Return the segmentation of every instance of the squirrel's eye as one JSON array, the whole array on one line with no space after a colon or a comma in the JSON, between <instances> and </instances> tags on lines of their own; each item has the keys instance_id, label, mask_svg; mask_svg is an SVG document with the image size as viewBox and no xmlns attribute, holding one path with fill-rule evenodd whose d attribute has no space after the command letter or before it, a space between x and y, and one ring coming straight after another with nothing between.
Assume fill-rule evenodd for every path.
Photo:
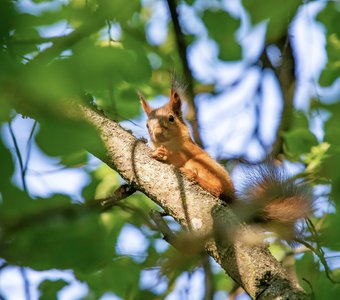
<instances>
[{"instance_id":1,"label":"squirrel's eye","mask_svg":"<svg viewBox=\"0 0 340 300\"><path fill-rule=\"evenodd\" d=\"M149 128L149 124L147 123L146 122L146 127Z\"/></svg>"},{"instance_id":2,"label":"squirrel's eye","mask_svg":"<svg viewBox=\"0 0 340 300\"><path fill-rule=\"evenodd\" d=\"M170 123L171 121L171 123L174 122L174 116L173 115L169 115L168 119Z\"/></svg>"}]
</instances>

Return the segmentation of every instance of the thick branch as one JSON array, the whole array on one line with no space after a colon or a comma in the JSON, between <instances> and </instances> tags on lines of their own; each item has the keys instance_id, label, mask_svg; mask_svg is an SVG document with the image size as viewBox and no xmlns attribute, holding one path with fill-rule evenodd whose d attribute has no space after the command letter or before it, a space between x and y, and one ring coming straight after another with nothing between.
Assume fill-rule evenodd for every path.
<instances>
[{"instance_id":1,"label":"thick branch","mask_svg":"<svg viewBox=\"0 0 340 300\"><path fill-rule=\"evenodd\" d=\"M197 236L206 236L214 232L217 227L220 234L221 228L225 228L225 232L237 224L237 220L231 209L194 183L183 178L173 166L164 164L150 158L150 151L144 142L136 139L115 122L110 120L88 108L84 108L83 112L86 119L90 121L98 130L107 148L107 153L105 157L98 157L119 172L122 177L131 185L147 195L180 223L184 228L192 230ZM239 285L243 287L253 299L269 299L280 297L287 299L304 299L308 298L305 293L292 282L286 272L265 247L246 244L239 238L250 233L249 229L241 225L237 228L238 234L234 235L233 244L228 243L225 235L219 236L218 243L210 239L205 246L206 250Z\"/></svg>"}]
</instances>

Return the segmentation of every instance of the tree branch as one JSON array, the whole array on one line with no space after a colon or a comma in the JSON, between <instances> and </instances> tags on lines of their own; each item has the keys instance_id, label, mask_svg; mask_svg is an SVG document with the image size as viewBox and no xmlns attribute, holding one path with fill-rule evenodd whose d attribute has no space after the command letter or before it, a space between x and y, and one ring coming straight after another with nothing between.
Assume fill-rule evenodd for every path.
<instances>
[{"instance_id":1,"label":"tree branch","mask_svg":"<svg viewBox=\"0 0 340 300\"><path fill-rule=\"evenodd\" d=\"M278 261L272 256L266 247L250 245L243 242L242 237L251 233L250 229L240 224L231 209L218 199L211 195L196 184L184 178L173 166L162 163L150 158L150 150L143 141L138 140L114 121L110 120L88 108L84 107L82 110L85 118L97 128L107 150L106 154L98 157L103 161L118 172L133 187L143 192L159 205L186 229L190 229L196 236L207 236L213 233L217 227L220 234L222 228L226 231L231 228L237 229L237 234L233 235L233 243L228 242L225 234L215 240L209 239L205 244L205 249L239 285L243 287L252 298L263 299L282 297L286 299L307 299L308 297L289 277Z\"/></svg>"},{"instance_id":2,"label":"tree branch","mask_svg":"<svg viewBox=\"0 0 340 300\"><path fill-rule=\"evenodd\" d=\"M187 97L188 111L186 115L186 118L192 127L194 139L197 144L201 146L203 145L201 137L199 131L199 126L197 120L197 108L194 102L194 90L193 77L188 63L187 56L187 48L184 36L179 23L178 15L177 11L176 0L167 0L168 5L174 29L178 51L182 64L183 72L187 86Z\"/></svg>"},{"instance_id":3,"label":"tree branch","mask_svg":"<svg viewBox=\"0 0 340 300\"><path fill-rule=\"evenodd\" d=\"M204 271L205 277L205 291L204 300L212 300L214 297L214 291L215 293L213 278L213 273L211 267L210 261L209 260L209 256L205 254L205 255L202 256L202 266Z\"/></svg>"},{"instance_id":4,"label":"tree branch","mask_svg":"<svg viewBox=\"0 0 340 300\"><path fill-rule=\"evenodd\" d=\"M281 56L282 62L278 69L272 68L276 74L279 83L283 98L283 108L281 116L281 121L277 132L276 139L273 145L272 149L271 156L276 158L283 153L283 132L288 131L291 125L291 121L293 113L293 99L295 91L295 86L296 82L295 75L295 63L291 46L288 36L284 36L278 43L282 54ZM264 55L266 58L265 51L264 51ZM267 61L268 64L268 58Z\"/></svg>"}]
</instances>

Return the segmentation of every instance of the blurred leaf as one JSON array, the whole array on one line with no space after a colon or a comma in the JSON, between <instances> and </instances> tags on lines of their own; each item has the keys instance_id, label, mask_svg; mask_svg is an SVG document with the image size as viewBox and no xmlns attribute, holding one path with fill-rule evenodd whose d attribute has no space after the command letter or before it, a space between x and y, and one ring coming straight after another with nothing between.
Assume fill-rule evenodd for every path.
<instances>
[{"instance_id":1,"label":"blurred leaf","mask_svg":"<svg viewBox=\"0 0 340 300\"><path fill-rule=\"evenodd\" d=\"M340 291L340 286L331 282L326 276L324 271L320 271L319 264L314 261L312 253L308 252L303 255L302 259L298 259L296 262L296 269L300 284L308 293L313 293L313 299L337 299Z\"/></svg>"},{"instance_id":2,"label":"blurred leaf","mask_svg":"<svg viewBox=\"0 0 340 300\"><path fill-rule=\"evenodd\" d=\"M137 299L150 300L160 300L161 298L160 296L156 294L151 292L152 291L143 290L139 290L135 295L133 299Z\"/></svg>"},{"instance_id":3,"label":"blurred leaf","mask_svg":"<svg viewBox=\"0 0 340 300\"><path fill-rule=\"evenodd\" d=\"M11 120L10 115L12 108L8 101L5 100L6 95L5 97L0 90L0 108L1 106L0 113L0 122L4 121L7 122Z\"/></svg>"},{"instance_id":4,"label":"blurred leaf","mask_svg":"<svg viewBox=\"0 0 340 300\"><path fill-rule=\"evenodd\" d=\"M307 164L306 171L309 174L314 177L314 180L318 180L323 179L326 181L327 179L326 177L322 178L319 177L324 176L326 175L321 172L324 162L330 155L329 154L329 150L330 144L326 143L322 143L318 145L313 147L312 147L310 152L304 157L303 161Z\"/></svg>"},{"instance_id":5,"label":"blurred leaf","mask_svg":"<svg viewBox=\"0 0 340 300\"><path fill-rule=\"evenodd\" d=\"M45 153L52 156L71 155L82 150L87 150L93 153L103 153L104 149L103 145L96 130L87 122L80 120L72 120L65 118L56 118L50 117L40 121L40 128L36 138L37 143Z\"/></svg>"},{"instance_id":6,"label":"blurred leaf","mask_svg":"<svg viewBox=\"0 0 340 300\"><path fill-rule=\"evenodd\" d=\"M84 210L78 205L50 206L50 199L39 200L31 201L30 213L26 213L15 219L3 229L4 235L6 238L6 244L2 246L0 255L11 264L24 265L40 270L44 270L53 268L64 269L72 269L84 272L92 271L99 268L109 261L114 249L112 245L97 213Z\"/></svg>"},{"instance_id":7,"label":"blurred leaf","mask_svg":"<svg viewBox=\"0 0 340 300\"><path fill-rule=\"evenodd\" d=\"M334 104L324 106L331 114L330 118L325 122L325 137L324 139L333 146L340 146L340 117L339 119L340 113L340 103L338 101Z\"/></svg>"},{"instance_id":8,"label":"blurred leaf","mask_svg":"<svg viewBox=\"0 0 340 300\"><path fill-rule=\"evenodd\" d=\"M77 273L75 274L78 280L82 281L87 283L91 291L96 297L98 299L106 292L112 291L118 296L124 299L128 299L133 295L135 295L139 288L140 267L134 261L129 258L125 257L118 257L112 261L108 264L102 269L98 271L91 274L85 274ZM129 299L137 299L133 297Z\"/></svg>"},{"instance_id":9,"label":"blurred leaf","mask_svg":"<svg viewBox=\"0 0 340 300\"><path fill-rule=\"evenodd\" d=\"M84 47L80 53L69 58L59 63L64 70L69 73L68 78L72 77L75 85L82 89L106 90L111 89L115 90L123 82L136 83L145 81L149 79L151 71L149 62L141 47L135 48L130 47L131 42L126 44L126 48L123 49L121 46L113 47L94 47L89 46L84 49Z\"/></svg>"},{"instance_id":10,"label":"blurred leaf","mask_svg":"<svg viewBox=\"0 0 340 300\"><path fill-rule=\"evenodd\" d=\"M0 18L1 22L0 31L0 45L4 44L4 39L8 37L11 29L12 29L15 23L16 17L16 13L14 7L13 2L9 0L3 0L1 1L0 2Z\"/></svg>"},{"instance_id":11,"label":"blurred leaf","mask_svg":"<svg viewBox=\"0 0 340 300\"><path fill-rule=\"evenodd\" d=\"M215 11L209 10L204 12L202 19L204 22L208 30L209 36L216 41L220 48L219 57L223 60L237 60L241 59L241 48L239 44L235 41L235 31L239 28L240 24L240 20L232 18L227 12L223 11Z\"/></svg>"},{"instance_id":12,"label":"blurred leaf","mask_svg":"<svg viewBox=\"0 0 340 300\"><path fill-rule=\"evenodd\" d=\"M102 163L98 168L90 172L91 179L88 185L83 188L82 195L86 200L91 200L103 198L110 196L115 189L117 188L120 183L119 176L116 172L107 166L106 164Z\"/></svg>"},{"instance_id":13,"label":"blurred leaf","mask_svg":"<svg viewBox=\"0 0 340 300\"><path fill-rule=\"evenodd\" d=\"M25 97L28 96L30 100L42 105L46 105L47 102L50 105L58 105L63 102L65 102L65 98L73 97L78 94L79 90L78 83L75 83L76 78L73 78L63 62L55 62L46 66L38 64L30 64L24 67L23 71L20 75L20 78L13 78L13 83ZM20 79L20 85L17 86L18 79Z\"/></svg>"},{"instance_id":14,"label":"blurred leaf","mask_svg":"<svg viewBox=\"0 0 340 300\"><path fill-rule=\"evenodd\" d=\"M305 154L310 152L311 147L318 145L318 141L314 135L309 129L309 124L308 120L306 116L303 112L298 111L294 111L293 116L291 122L290 130L283 133L285 150L286 154L290 156L290 158L299 159L302 154Z\"/></svg>"},{"instance_id":15,"label":"blurred leaf","mask_svg":"<svg viewBox=\"0 0 340 300\"><path fill-rule=\"evenodd\" d=\"M320 275L319 266L319 264L314 261L314 257L312 253L308 252L303 255L301 259L297 259L295 263L296 269L296 273L299 280L300 285L305 288L306 292L310 289L308 285L306 285L306 280L313 286L317 281Z\"/></svg>"},{"instance_id":16,"label":"blurred leaf","mask_svg":"<svg viewBox=\"0 0 340 300\"><path fill-rule=\"evenodd\" d=\"M1 134L0 145L0 200L0 225L8 219L6 218L10 219L15 215L21 212L26 206L30 199L26 193L13 185L12 180L13 175L14 171L14 163L11 155L9 150L5 146L2 141L3 137Z\"/></svg>"},{"instance_id":17,"label":"blurred leaf","mask_svg":"<svg viewBox=\"0 0 340 300\"><path fill-rule=\"evenodd\" d=\"M289 153L297 157L301 155L302 154L307 153L310 151L311 147L315 146L319 143L318 142L315 136L307 129L301 128L297 128L299 129L294 129L288 132L284 133L284 137L288 150Z\"/></svg>"},{"instance_id":18,"label":"blurred leaf","mask_svg":"<svg viewBox=\"0 0 340 300\"><path fill-rule=\"evenodd\" d=\"M68 155L65 155L61 156L60 164L61 164L68 167L78 167L84 165L88 160L88 154L86 151L82 150L80 150L80 151L72 153Z\"/></svg>"},{"instance_id":19,"label":"blurred leaf","mask_svg":"<svg viewBox=\"0 0 340 300\"><path fill-rule=\"evenodd\" d=\"M0 156L1 160L0 177L3 180L0 180L0 191L1 191L6 188L6 187L9 183L14 171L14 167L12 159L12 157L9 151L4 145L2 139L0 139Z\"/></svg>"},{"instance_id":20,"label":"blurred leaf","mask_svg":"<svg viewBox=\"0 0 340 300\"><path fill-rule=\"evenodd\" d=\"M328 56L328 62L326 66L323 70L320 76L320 84L324 86L326 86L331 85L334 81L340 77L340 35L336 36L338 35L334 34L329 35L328 38L328 42L326 47Z\"/></svg>"},{"instance_id":21,"label":"blurred leaf","mask_svg":"<svg viewBox=\"0 0 340 300\"><path fill-rule=\"evenodd\" d=\"M338 215L339 214L329 214L327 217L327 221L326 226L322 227L321 234L322 240L324 244L328 248L332 250L338 250L340 246L340 242L338 236L338 229L340 225L340 219Z\"/></svg>"},{"instance_id":22,"label":"blurred leaf","mask_svg":"<svg viewBox=\"0 0 340 300\"><path fill-rule=\"evenodd\" d=\"M18 76L19 69L21 71L22 67L8 52L3 50L4 49L0 49L0 62L1 66L0 71L0 77L1 83L6 84L5 86L1 86L1 89L5 92L9 92L4 89L4 88L7 84L9 80Z\"/></svg>"},{"instance_id":23,"label":"blurred leaf","mask_svg":"<svg viewBox=\"0 0 340 300\"><path fill-rule=\"evenodd\" d=\"M119 184L119 175L113 170L105 164L103 163L95 170L94 174L96 178L100 179L100 181L96 188L95 198L101 198L108 197L115 189Z\"/></svg>"},{"instance_id":24,"label":"blurred leaf","mask_svg":"<svg viewBox=\"0 0 340 300\"><path fill-rule=\"evenodd\" d=\"M289 25L295 14L301 2L294 0L274 0L270 1L264 0L242 0L243 5L250 15L251 17L252 24L256 24L264 20L269 20L268 24L267 35L267 42L277 42L281 38L288 34L287 30Z\"/></svg>"},{"instance_id":25,"label":"blurred leaf","mask_svg":"<svg viewBox=\"0 0 340 300\"><path fill-rule=\"evenodd\" d=\"M37 3L51 2L54 0L32 0L32 2Z\"/></svg>"},{"instance_id":26,"label":"blurred leaf","mask_svg":"<svg viewBox=\"0 0 340 300\"><path fill-rule=\"evenodd\" d=\"M327 34L329 35L335 33L339 38L340 36L340 25L338 21L339 17L340 11L339 3L331 1L327 1L329 2L326 2L324 7L320 12L317 17L317 20L322 22L326 28L327 30Z\"/></svg>"},{"instance_id":27,"label":"blurred leaf","mask_svg":"<svg viewBox=\"0 0 340 300\"><path fill-rule=\"evenodd\" d=\"M113 1L109 0L104 0L100 1L102 11L105 16L106 17L112 19L117 20L120 22L127 22L135 13L139 11L141 6L140 1L136 0L129 0L128 2L124 0L117 0Z\"/></svg>"},{"instance_id":28,"label":"blurred leaf","mask_svg":"<svg viewBox=\"0 0 340 300\"><path fill-rule=\"evenodd\" d=\"M54 281L50 280L45 280L40 283L38 287L40 294L39 300L56 300L58 299L57 294L63 288L68 285L68 282L67 282L62 279L59 279Z\"/></svg>"},{"instance_id":29,"label":"blurred leaf","mask_svg":"<svg viewBox=\"0 0 340 300\"><path fill-rule=\"evenodd\" d=\"M41 38L36 28L28 27L26 24L26 27L22 27L18 29L16 29L14 33L11 37L12 39L19 40L32 40L32 42L15 43L14 42L11 46L11 51L12 51L17 55L26 55L24 54L35 52L33 51L38 51L38 48L33 41L38 39Z\"/></svg>"},{"instance_id":30,"label":"blurred leaf","mask_svg":"<svg viewBox=\"0 0 340 300\"><path fill-rule=\"evenodd\" d=\"M217 291L220 290L228 292L230 292L233 286L233 281L230 277L226 276L225 272L223 271L221 271L216 274L213 275L214 285L214 286Z\"/></svg>"}]
</instances>

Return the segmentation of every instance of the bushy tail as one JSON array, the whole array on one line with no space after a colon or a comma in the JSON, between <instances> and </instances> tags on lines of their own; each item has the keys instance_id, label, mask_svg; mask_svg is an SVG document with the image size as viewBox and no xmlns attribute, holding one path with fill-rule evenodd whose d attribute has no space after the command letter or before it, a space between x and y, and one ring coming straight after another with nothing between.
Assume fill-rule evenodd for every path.
<instances>
[{"instance_id":1,"label":"bushy tail","mask_svg":"<svg viewBox=\"0 0 340 300\"><path fill-rule=\"evenodd\" d=\"M274 231L286 239L294 238L296 234L295 227L296 221L307 217L313 212L313 199L311 189L305 185L297 183L296 180L290 179L288 177L282 168L278 167L273 164L268 163L257 166L252 166L247 169L247 177L243 187L238 195L240 200L237 205L237 212L241 213L241 217L248 222L266 224L270 230Z\"/></svg>"}]
</instances>

